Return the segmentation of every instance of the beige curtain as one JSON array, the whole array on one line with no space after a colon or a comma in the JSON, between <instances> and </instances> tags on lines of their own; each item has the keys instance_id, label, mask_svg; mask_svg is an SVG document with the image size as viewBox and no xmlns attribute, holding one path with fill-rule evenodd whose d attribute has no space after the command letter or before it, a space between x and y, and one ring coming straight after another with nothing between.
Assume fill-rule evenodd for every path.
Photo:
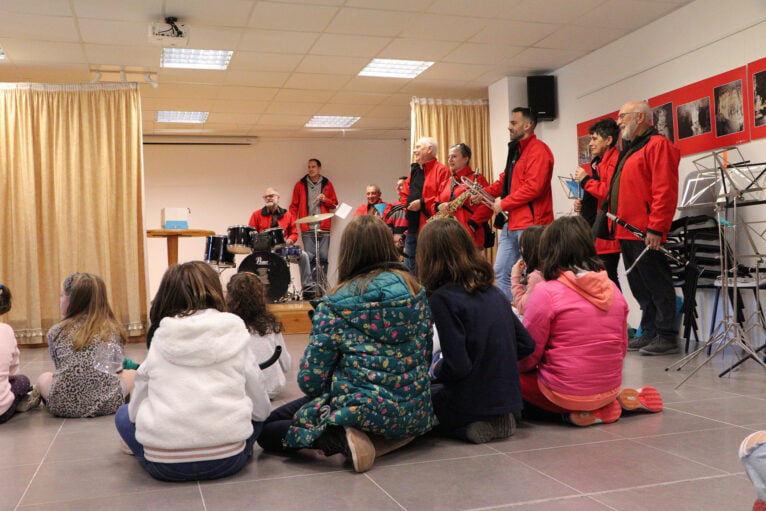
<instances>
[{"instance_id":1,"label":"beige curtain","mask_svg":"<svg viewBox=\"0 0 766 511\"><path fill-rule=\"evenodd\" d=\"M13 309L0 319L13 327L20 345L44 343L47 329L60 320L59 299L61 281L72 272L94 272L104 279L115 314L124 322L130 335L141 335L146 317L146 294L144 262L142 136L139 92L136 84L94 84L78 85L0 84L0 215L0 282L9 287L13 295Z\"/></svg>"},{"instance_id":2,"label":"beige curtain","mask_svg":"<svg viewBox=\"0 0 766 511\"><path fill-rule=\"evenodd\" d=\"M461 142L467 144L472 150L471 168L480 172L491 184L493 179L489 124L489 111L488 100L435 99L413 97L411 101L411 139L413 143L422 137L433 137L439 142L437 158L440 162L446 164L449 147ZM484 251L485 257L494 262L495 247Z\"/></svg>"}]
</instances>

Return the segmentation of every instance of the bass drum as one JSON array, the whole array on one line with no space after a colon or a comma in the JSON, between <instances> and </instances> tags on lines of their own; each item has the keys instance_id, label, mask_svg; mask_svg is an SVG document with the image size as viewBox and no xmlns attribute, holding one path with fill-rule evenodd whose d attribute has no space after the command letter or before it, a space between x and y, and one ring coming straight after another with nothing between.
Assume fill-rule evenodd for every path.
<instances>
[{"instance_id":1,"label":"bass drum","mask_svg":"<svg viewBox=\"0 0 766 511\"><path fill-rule=\"evenodd\" d=\"M266 288L266 296L272 302L278 302L286 296L290 281L290 274L288 266L285 262L279 255L272 253L254 253L247 256L241 263L238 269L239 272L250 272L256 275Z\"/></svg>"}]
</instances>

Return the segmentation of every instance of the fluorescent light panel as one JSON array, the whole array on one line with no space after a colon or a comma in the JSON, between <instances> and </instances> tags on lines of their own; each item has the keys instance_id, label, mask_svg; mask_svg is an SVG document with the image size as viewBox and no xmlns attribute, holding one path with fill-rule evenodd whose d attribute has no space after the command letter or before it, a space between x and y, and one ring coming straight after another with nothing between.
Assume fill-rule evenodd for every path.
<instances>
[{"instance_id":1,"label":"fluorescent light panel","mask_svg":"<svg viewBox=\"0 0 766 511\"><path fill-rule=\"evenodd\" d=\"M358 76L369 76L399 78L414 78L430 67L435 62L408 60L386 59L373 59L363 70L359 72Z\"/></svg>"},{"instance_id":2,"label":"fluorescent light panel","mask_svg":"<svg viewBox=\"0 0 766 511\"><path fill-rule=\"evenodd\" d=\"M223 70L227 69L234 51L189 49L183 48L162 48L161 67L168 68L204 69Z\"/></svg>"},{"instance_id":3,"label":"fluorescent light panel","mask_svg":"<svg viewBox=\"0 0 766 511\"><path fill-rule=\"evenodd\" d=\"M187 123L205 123L210 112L175 111L157 111L155 121L158 122Z\"/></svg>"},{"instance_id":4,"label":"fluorescent light panel","mask_svg":"<svg viewBox=\"0 0 766 511\"><path fill-rule=\"evenodd\" d=\"M315 116L304 126L311 128L345 128L349 127L359 120L361 117L341 116Z\"/></svg>"}]
</instances>

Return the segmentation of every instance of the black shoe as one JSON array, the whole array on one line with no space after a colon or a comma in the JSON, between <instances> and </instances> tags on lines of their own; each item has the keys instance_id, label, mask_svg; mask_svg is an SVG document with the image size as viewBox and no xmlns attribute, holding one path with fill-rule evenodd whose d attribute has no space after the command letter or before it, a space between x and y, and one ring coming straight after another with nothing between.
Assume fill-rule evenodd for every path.
<instances>
[{"instance_id":1,"label":"black shoe","mask_svg":"<svg viewBox=\"0 0 766 511\"><path fill-rule=\"evenodd\" d=\"M502 439L507 438L515 432L516 426L516 422L513 414L510 413L499 416L491 421L481 421L470 423L466 429L466 438L471 442L477 444L485 443L495 439Z\"/></svg>"},{"instance_id":2,"label":"black shoe","mask_svg":"<svg viewBox=\"0 0 766 511\"><path fill-rule=\"evenodd\" d=\"M638 351L648 345L655 341L658 337L648 337L643 336L629 340L628 344L627 351Z\"/></svg>"},{"instance_id":3,"label":"black shoe","mask_svg":"<svg viewBox=\"0 0 766 511\"><path fill-rule=\"evenodd\" d=\"M335 426L328 426L323 433L314 443L312 447L321 450L327 457L336 454L342 454L346 457L351 457L351 453L347 442L346 433L343 427Z\"/></svg>"},{"instance_id":4,"label":"black shoe","mask_svg":"<svg viewBox=\"0 0 766 511\"><path fill-rule=\"evenodd\" d=\"M679 353L680 350L677 343L676 339L664 339L659 337L654 341L638 351L642 355L666 355Z\"/></svg>"}]
</instances>

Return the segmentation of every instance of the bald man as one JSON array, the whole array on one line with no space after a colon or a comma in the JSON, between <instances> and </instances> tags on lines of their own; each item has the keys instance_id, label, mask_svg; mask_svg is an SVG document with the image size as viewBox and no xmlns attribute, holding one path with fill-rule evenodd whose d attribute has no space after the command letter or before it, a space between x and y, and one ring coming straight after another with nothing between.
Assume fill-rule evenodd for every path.
<instances>
[{"instance_id":1,"label":"bald man","mask_svg":"<svg viewBox=\"0 0 766 511\"><path fill-rule=\"evenodd\" d=\"M619 218L639 229L646 234L645 240L637 239L630 231L619 225L613 226L615 238L619 241L625 266L630 267L646 247L650 249L641 258L636 266L628 275L629 288L642 309L641 337L631 340L628 346L628 351L638 351L643 355L665 355L679 352L674 324L675 310L675 295L668 258L658 250L666 238L676 210L678 190L678 171L680 152L666 137L659 135L651 124L652 114L649 105L643 101L631 101L621 106L617 121L623 144L609 189L609 210Z\"/></svg>"}]
</instances>

